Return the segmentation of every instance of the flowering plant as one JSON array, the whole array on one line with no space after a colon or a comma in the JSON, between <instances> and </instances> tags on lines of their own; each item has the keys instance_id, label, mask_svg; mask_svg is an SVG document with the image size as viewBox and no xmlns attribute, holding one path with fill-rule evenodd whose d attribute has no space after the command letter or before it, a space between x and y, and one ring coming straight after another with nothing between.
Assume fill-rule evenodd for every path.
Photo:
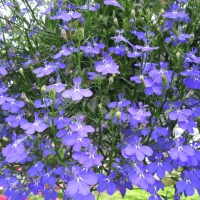
<instances>
[{"instance_id":1,"label":"flowering plant","mask_svg":"<svg viewBox=\"0 0 200 200\"><path fill-rule=\"evenodd\" d=\"M58 196L63 199L88 200L95 199L93 191L105 192L112 196L118 189L124 198L127 189L132 190L136 186L149 193L149 200L156 200L167 199L167 195L160 195L159 191L164 189L166 180L171 178L174 191L174 199L181 199L181 195L192 196L196 189L200 195L200 145L199 138L200 96L200 56L199 52L200 4L198 0L155 1L109 0L79 0L72 2L60 0L48 2L36 0L6 1L2 0L0 6L1 15L0 20L1 25L0 36L1 57L0 64L0 155L0 185L5 188L5 197L12 200L25 199L31 194L40 194L47 200L55 200Z\"/></svg>"}]
</instances>

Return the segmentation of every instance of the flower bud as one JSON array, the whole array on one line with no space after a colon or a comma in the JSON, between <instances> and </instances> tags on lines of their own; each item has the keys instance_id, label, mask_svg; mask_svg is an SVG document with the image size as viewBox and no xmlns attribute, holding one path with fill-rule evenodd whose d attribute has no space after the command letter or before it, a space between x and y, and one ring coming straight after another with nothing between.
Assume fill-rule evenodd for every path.
<instances>
[{"instance_id":1,"label":"flower bud","mask_svg":"<svg viewBox=\"0 0 200 200\"><path fill-rule=\"evenodd\" d=\"M113 21L116 26L119 27L118 21L116 17L115 17Z\"/></svg>"},{"instance_id":2,"label":"flower bud","mask_svg":"<svg viewBox=\"0 0 200 200\"><path fill-rule=\"evenodd\" d=\"M21 67L19 70L19 73L23 76L24 76L23 69Z\"/></svg>"},{"instance_id":3,"label":"flower bud","mask_svg":"<svg viewBox=\"0 0 200 200\"><path fill-rule=\"evenodd\" d=\"M140 75L140 79L143 83L144 81L144 76L142 75Z\"/></svg>"},{"instance_id":4,"label":"flower bud","mask_svg":"<svg viewBox=\"0 0 200 200\"><path fill-rule=\"evenodd\" d=\"M121 115L121 112L119 111L116 112L116 117L119 119Z\"/></svg>"},{"instance_id":5,"label":"flower bud","mask_svg":"<svg viewBox=\"0 0 200 200\"><path fill-rule=\"evenodd\" d=\"M61 38L62 36L65 40L66 38L66 32L63 28L61 31Z\"/></svg>"},{"instance_id":6,"label":"flower bud","mask_svg":"<svg viewBox=\"0 0 200 200\"><path fill-rule=\"evenodd\" d=\"M133 26L134 24L134 19L132 18L130 18L129 22L130 26Z\"/></svg>"},{"instance_id":7,"label":"flower bud","mask_svg":"<svg viewBox=\"0 0 200 200\"><path fill-rule=\"evenodd\" d=\"M46 95L46 85L43 85L41 88L41 93L45 95Z\"/></svg>"},{"instance_id":8,"label":"flower bud","mask_svg":"<svg viewBox=\"0 0 200 200\"><path fill-rule=\"evenodd\" d=\"M179 59L181 54L182 53L178 52L176 54L177 59Z\"/></svg>"},{"instance_id":9,"label":"flower bud","mask_svg":"<svg viewBox=\"0 0 200 200\"><path fill-rule=\"evenodd\" d=\"M26 102L30 103L30 102L25 93L23 92L22 91L21 98L22 100Z\"/></svg>"},{"instance_id":10,"label":"flower bud","mask_svg":"<svg viewBox=\"0 0 200 200\"><path fill-rule=\"evenodd\" d=\"M112 75L109 79L109 84L111 85L114 81L114 77Z\"/></svg>"},{"instance_id":11,"label":"flower bud","mask_svg":"<svg viewBox=\"0 0 200 200\"><path fill-rule=\"evenodd\" d=\"M194 39L195 38L194 33L191 33L190 40L192 43Z\"/></svg>"},{"instance_id":12,"label":"flower bud","mask_svg":"<svg viewBox=\"0 0 200 200\"><path fill-rule=\"evenodd\" d=\"M56 91L52 88L50 88L49 95L52 100L55 100L56 96Z\"/></svg>"},{"instance_id":13,"label":"flower bud","mask_svg":"<svg viewBox=\"0 0 200 200\"><path fill-rule=\"evenodd\" d=\"M101 109L102 109L102 104L100 104L102 103L98 104L98 108Z\"/></svg>"},{"instance_id":14,"label":"flower bud","mask_svg":"<svg viewBox=\"0 0 200 200\"><path fill-rule=\"evenodd\" d=\"M164 86L166 86L168 82L168 81L164 74L162 74L162 82Z\"/></svg>"},{"instance_id":15,"label":"flower bud","mask_svg":"<svg viewBox=\"0 0 200 200\"><path fill-rule=\"evenodd\" d=\"M135 15L135 10L133 8L131 11L131 16L134 17Z\"/></svg>"}]
</instances>

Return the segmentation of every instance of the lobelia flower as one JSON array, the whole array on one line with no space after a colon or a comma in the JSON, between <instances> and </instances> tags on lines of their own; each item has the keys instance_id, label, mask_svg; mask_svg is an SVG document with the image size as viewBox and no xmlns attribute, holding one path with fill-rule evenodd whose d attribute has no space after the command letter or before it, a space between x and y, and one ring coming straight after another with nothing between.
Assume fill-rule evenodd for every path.
<instances>
[{"instance_id":1,"label":"lobelia flower","mask_svg":"<svg viewBox=\"0 0 200 200\"><path fill-rule=\"evenodd\" d=\"M53 54L53 59L57 59L61 57L62 56L67 56L71 54L71 50L67 47L65 46L67 45L63 45L62 48L62 50L56 54L54 56Z\"/></svg>"},{"instance_id":2,"label":"lobelia flower","mask_svg":"<svg viewBox=\"0 0 200 200\"><path fill-rule=\"evenodd\" d=\"M91 133L95 132L95 129L90 125L84 125L80 122L82 122L84 118L83 116L80 116L78 121L71 124L69 126L71 130L76 132L80 135L79 136L83 137L87 137L88 136L87 133Z\"/></svg>"},{"instance_id":3,"label":"lobelia flower","mask_svg":"<svg viewBox=\"0 0 200 200\"><path fill-rule=\"evenodd\" d=\"M100 5L98 2L97 4L93 2L95 1L91 0L87 0L83 6L77 6L76 8L83 10L85 10L96 11L100 9Z\"/></svg>"},{"instance_id":4,"label":"lobelia flower","mask_svg":"<svg viewBox=\"0 0 200 200\"><path fill-rule=\"evenodd\" d=\"M23 115L25 114L18 112L20 113L16 116L12 115L9 115L5 120L5 121L10 123L10 126L14 128L18 126L22 127L22 126L28 122L24 117L23 119Z\"/></svg>"},{"instance_id":5,"label":"lobelia flower","mask_svg":"<svg viewBox=\"0 0 200 200\"><path fill-rule=\"evenodd\" d=\"M96 184L98 180L96 174L89 171L87 172L83 171L81 167L77 166L73 166L72 168L73 178L67 185L67 187L66 192L70 194L70 195L74 195L78 192L79 192L83 195L86 195L90 193L90 185L94 185Z\"/></svg>"},{"instance_id":6,"label":"lobelia flower","mask_svg":"<svg viewBox=\"0 0 200 200\"><path fill-rule=\"evenodd\" d=\"M18 112L18 110L22 108L23 106L24 108L25 103L22 101L21 100L19 101L13 100L15 101L10 101L3 103L1 108L3 109L1 110L6 110L12 113L14 113Z\"/></svg>"},{"instance_id":7,"label":"lobelia flower","mask_svg":"<svg viewBox=\"0 0 200 200\"><path fill-rule=\"evenodd\" d=\"M183 180L178 181L176 184L176 188L179 193L183 193L184 192L187 196L191 196L194 195L194 188L196 189L200 189L200 182L197 176L196 177L192 176L191 178L190 174L191 176L190 172L184 171L181 175L183 179Z\"/></svg>"},{"instance_id":8,"label":"lobelia flower","mask_svg":"<svg viewBox=\"0 0 200 200\"><path fill-rule=\"evenodd\" d=\"M38 176L40 172L41 172L44 167L44 164L39 161L40 162L38 162L31 167L27 172L27 174L29 174L31 178L35 176Z\"/></svg>"},{"instance_id":9,"label":"lobelia flower","mask_svg":"<svg viewBox=\"0 0 200 200\"><path fill-rule=\"evenodd\" d=\"M23 142L28 138L24 137L19 139L18 140L16 135L14 132L12 136L14 141L14 142L10 144L7 145L2 151L3 156L7 157L6 158L6 161L9 163L20 162L27 157L27 153L24 147L24 146Z\"/></svg>"},{"instance_id":10,"label":"lobelia flower","mask_svg":"<svg viewBox=\"0 0 200 200\"><path fill-rule=\"evenodd\" d=\"M106 56L103 60L99 61L96 62L94 68L95 66L96 71L100 73L102 73L102 75L111 74L120 74L120 72L118 70L119 66L116 64L111 56Z\"/></svg>"},{"instance_id":11,"label":"lobelia flower","mask_svg":"<svg viewBox=\"0 0 200 200\"><path fill-rule=\"evenodd\" d=\"M70 4L68 4L68 8L69 12L62 12L62 13L59 17L59 19L63 19L62 20L67 22L73 20L71 19L76 19L81 17L82 16L81 13L75 12L73 10L74 6Z\"/></svg>"},{"instance_id":12,"label":"lobelia flower","mask_svg":"<svg viewBox=\"0 0 200 200\"><path fill-rule=\"evenodd\" d=\"M90 56L93 57L98 54L100 54L100 48L97 46L99 45L97 45L93 47L91 43L87 41L86 44L87 42L87 46L80 46L80 50L84 51L86 57L89 53Z\"/></svg>"},{"instance_id":13,"label":"lobelia flower","mask_svg":"<svg viewBox=\"0 0 200 200\"><path fill-rule=\"evenodd\" d=\"M98 184L97 191L101 193L105 191L106 190L108 195L113 195L116 190L117 186L116 188L116 184L115 184L113 179L115 178L116 174L114 171L111 171L108 177L103 174L97 174L98 178Z\"/></svg>"},{"instance_id":14,"label":"lobelia flower","mask_svg":"<svg viewBox=\"0 0 200 200\"><path fill-rule=\"evenodd\" d=\"M142 57L142 52L138 52L136 48L132 45L133 52L128 51L127 56L127 57L131 58Z\"/></svg>"},{"instance_id":15,"label":"lobelia flower","mask_svg":"<svg viewBox=\"0 0 200 200\"><path fill-rule=\"evenodd\" d=\"M65 90L62 94L62 97L67 98L72 98L73 101L78 101L82 99L84 97L89 97L93 95L94 94L90 91L92 90L86 89L81 89L80 87L82 79L80 78L73 78L73 80L74 84L75 84L73 88L69 90Z\"/></svg>"},{"instance_id":16,"label":"lobelia flower","mask_svg":"<svg viewBox=\"0 0 200 200\"><path fill-rule=\"evenodd\" d=\"M158 161L154 162L153 162L149 164L148 163L147 169L149 172L153 174L154 174L155 172L159 179L160 178L164 178L166 174L165 175L165 171L172 172L173 168L172 164L170 162L164 161L162 159L163 155L160 153L159 152L156 156L156 160Z\"/></svg>"},{"instance_id":17,"label":"lobelia flower","mask_svg":"<svg viewBox=\"0 0 200 200\"><path fill-rule=\"evenodd\" d=\"M155 68L154 68L151 70L150 70L148 74L156 83L161 84L163 81L163 77L165 77L166 78L168 83L172 83L171 82L173 71L169 70L167 70L168 63L166 62L160 62L160 67L162 67L158 70Z\"/></svg>"},{"instance_id":18,"label":"lobelia flower","mask_svg":"<svg viewBox=\"0 0 200 200\"><path fill-rule=\"evenodd\" d=\"M138 165L140 166L135 166L135 172L132 172L132 170L129 174L129 178L132 183L137 186L145 190L148 190L149 186L149 185L153 185L155 183L155 179L152 174L146 172L146 167L143 165Z\"/></svg>"},{"instance_id":19,"label":"lobelia flower","mask_svg":"<svg viewBox=\"0 0 200 200\"><path fill-rule=\"evenodd\" d=\"M44 195L44 200L56 200L58 196L58 193L56 192L54 187L49 187L51 188L46 188L42 193L43 197Z\"/></svg>"},{"instance_id":20,"label":"lobelia flower","mask_svg":"<svg viewBox=\"0 0 200 200\"><path fill-rule=\"evenodd\" d=\"M4 104L7 100L7 102L11 102L15 101L13 98L7 97L6 93L4 92L8 89L6 88L2 87L4 88L0 88L0 105Z\"/></svg>"},{"instance_id":21,"label":"lobelia flower","mask_svg":"<svg viewBox=\"0 0 200 200\"><path fill-rule=\"evenodd\" d=\"M36 100L34 103L35 108L45 108L52 105L53 103L52 99L50 98L44 98L41 100Z\"/></svg>"},{"instance_id":22,"label":"lobelia flower","mask_svg":"<svg viewBox=\"0 0 200 200\"><path fill-rule=\"evenodd\" d=\"M168 10L168 11L161 15L164 17L175 20L175 21L179 20L184 21L189 21L189 16L182 11L179 11L179 4L174 3L172 4L171 4Z\"/></svg>"},{"instance_id":23,"label":"lobelia flower","mask_svg":"<svg viewBox=\"0 0 200 200\"><path fill-rule=\"evenodd\" d=\"M142 123L143 122L145 122L147 117L151 116L151 113L148 111L146 111L146 107L148 107L148 105L143 105L142 102L139 102L139 108L138 110L136 106L134 103L132 107L128 108L128 110L127 110L131 115L133 118Z\"/></svg>"},{"instance_id":24,"label":"lobelia flower","mask_svg":"<svg viewBox=\"0 0 200 200\"><path fill-rule=\"evenodd\" d=\"M114 183L116 184L117 188L120 192L123 198L125 196L126 192L126 188L130 190L133 190L133 187L131 182L127 181L126 175L125 177L120 177L120 179L115 181Z\"/></svg>"},{"instance_id":25,"label":"lobelia flower","mask_svg":"<svg viewBox=\"0 0 200 200\"><path fill-rule=\"evenodd\" d=\"M96 38L92 38L93 44L93 45L95 48L99 48L100 50L105 48L105 45L101 40L98 44L97 40L98 42L98 37L94 37Z\"/></svg>"},{"instance_id":26,"label":"lobelia flower","mask_svg":"<svg viewBox=\"0 0 200 200\"><path fill-rule=\"evenodd\" d=\"M150 47L149 44L151 43L152 39L151 39L147 41L145 41L145 46L143 46L135 45L136 50L137 49L141 49L143 53L144 52L149 52L153 50L156 50L160 47Z\"/></svg>"},{"instance_id":27,"label":"lobelia flower","mask_svg":"<svg viewBox=\"0 0 200 200\"><path fill-rule=\"evenodd\" d=\"M53 186L56 182L56 178L52 175L54 170L50 170L52 169L48 166L46 166L47 170L47 172L43 171L40 172L41 178L41 183L45 184L43 185L47 184L51 186Z\"/></svg>"},{"instance_id":28,"label":"lobelia flower","mask_svg":"<svg viewBox=\"0 0 200 200\"><path fill-rule=\"evenodd\" d=\"M0 67L0 75L4 76L7 75L8 72L7 71L4 67Z\"/></svg>"},{"instance_id":29,"label":"lobelia flower","mask_svg":"<svg viewBox=\"0 0 200 200\"><path fill-rule=\"evenodd\" d=\"M101 79L102 77L102 79L106 77L104 76L103 76L94 72L90 72L86 73L89 75L89 80Z\"/></svg>"},{"instance_id":30,"label":"lobelia flower","mask_svg":"<svg viewBox=\"0 0 200 200\"><path fill-rule=\"evenodd\" d=\"M58 74L56 81L56 83L48 86L46 88L47 93L48 91L49 93L50 89L54 89L57 93L60 93L65 90L65 88L66 84L61 83L60 80L60 75Z\"/></svg>"},{"instance_id":31,"label":"lobelia flower","mask_svg":"<svg viewBox=\"0 0 200 200\"><path fill-rule=\"evenodd\" d=\"M178 159L178 158L183 162L187 162L188 158L188 156L193 156L195 153L194 149L188 144L183 146L183 144L185 140L185 139L181 137L180 139L179 137L179 139L175 141L176 147L170 149L169 153L171 158L174 160Z\"/></svg>"},{"instance_id":32,"label":"lobelia flower","mask_svg":"<svg viewBox=\"0 0 200 200\"><path fill-rule=\"evenodd\" d=\"M123 10L126 10L120 5L122 4L120 4L115 0L105 0L104 3L104 4L108 5L112 5L118 7L119 7Z\"/></svg>"},{"instance_id":33,"label":"lobelia flower","mask_svg":"<svg viewBox=\"0 0 200 200\"><path fill-rule=\"evenodd\" d=\"M64 130L60 130L56 135L57 137L62 139L62 143L65 145L69 146L73 146L73 151L80 151L82 147L88 147L91 143L89 138L85 138L80 136L76 133L71 131Z\"/></svg>"},{"instance_id":34,"label":"lobelia flower","mask_svg":"<svg viewBox=\"0 0 200 200\"><path fill-rule=\"evenodd\" d=\"M193 121L195 120L190 119L188 120L179 122L178 125L179 123L179 127L186 131L188 131L190 133L194 133L194 128L197 128L197 124Z\"/></svg>"},{"instance_id":35,"label":"lobelia flower","mask_svg":"<svg viewBox=\"0 0 200 200\"><path fill-rule=\"evenodd\" d=\"M134 136L130 138L128 144L126 146L123 150L123 151L126 155L131 156L135 155L137 159L137 160L141 161L144 160L146 154L146 156L151 156L153 154L153 150L150 147L146 146L142 146L140 143L142 139L143 138L138 138L138 136Z\"/></svg>"},{"instance_id":36,"label":"lobelia flower","mask_svg":"<svg viewBox=\"0 0 200 200\"><path fill-rule=\"evenodd\" d=\"M34 193L32 194L36 194L34 195L38 194L39 191L43 191L44 189L44 184L39 181L41 180L38 179L36 180L35 181L28 184L28 188Z\"/></svg>"},{"instance_id":37,"label":"lobelia flower","mask_svg":"<svg viewBox=\"0 0 200 200\"><path fill-rule=\"evenodd\" d=\"M116 44L116 46L114 47L109 47L109 52L114 53L117 55L124 56L125 50L125 46L122 44Z\"/></svg>"},{"instance_id":38,"label":"lobelia flower","mask_svg":"<svg viewBox=\"0 0 200 200\"><path fill-rule=\"evenodd\" d=\"M123 29L121 30L117 30L118 32L118 36L112 37L110 38L112 39L116 42L114 43L118 43L117 44L121 42L122 41L127 43L131 45L132 47L132 44L124 37L123 36L124 30Z\"/></svg>"},{"instance_id":39,"label":"lobelia flower","mask_svg":"<svg viewBox=\"0 0 200 200\"><path fill-rule=\"evenodd\" d=\"M71 120L68 118L63 116L63 114L66 112L63 110L58 112L60 113L60 116L59 117L55 117L54 120L54 125L58 128L56 129L61 129L65 127L65 126L70 124Z\"/></svg>"},{"instance_id":40,"label":"lobelia flower","mask_svg":"<svg viewBox=\"0 0 200 200\"><path fill-rule=\"evenodd\" d=\"M38 119L38 114L39 113L35 112L35 121L33 123L29 123L29 122L23 125L22 128L22 129L26 130L25 133L29 135L31 135L35 133L35 131L42 133L40 132L42 132L49 127L47 124L45 124L43 119L39 118Z\"/></svg>"},{"instance_id":41,"label":"lobelia flower","mask_svg":"<svg viewBox=\"0 0 200 200\"><path fill-rule=\"evenodd\" d=\"M101 161L103 160L103 156L102 155L98 155L96 154L97 148L97 146L94 146L94 148L91 144L86 150L85 152L77 152L73 153L72 158L76 160L80 163L83 164L84 167L89 168L90 168L96 165L99 166L103 165L102 164Z\"/></svg>"},{"instance_id":42,"label":"lobelia flower","mask_svg":"<svg viewBox=\"0 0 200 200\"><path fill-rule=\"evenodd\" d=\"M49 62L51 63L44 62L45 67L40 67L32 71L36 74L37 79L38 78L42 78L41 77L49 75L55 71L56 67L56 66L55 62Z\"/></svg>"},{"instance_id":43,"label":"lobelia flower","mask_svg":"<svg viewBox=\"0 0 200 200\"><path fill-rule=\"evenodd\" d=\"M174 120L178 120L179 122L183 122L187 120L187 118L193 114L193 112L191 110L187 109L180 109L180 108L182 104L181 102L176 102L174 103L175 111L170 112L169 115L169 119Z\"/></svg>"}]
</instances>

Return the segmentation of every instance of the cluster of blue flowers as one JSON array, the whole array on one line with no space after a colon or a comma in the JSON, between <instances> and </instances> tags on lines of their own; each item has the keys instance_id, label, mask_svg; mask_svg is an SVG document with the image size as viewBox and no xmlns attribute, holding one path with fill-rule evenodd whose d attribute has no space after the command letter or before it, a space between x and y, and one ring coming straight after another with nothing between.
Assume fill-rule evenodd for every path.
<instances>
[{"instance_id":1,"label":"cluster of blue flowers","mask_svg":"<svg viewBox=\"0 0 200 200\"><path fill-rule=\"evenodd\" d=\"M33 55L24 56L17 53L14 48L5 52L9 60L3 60L0 64L0 124L0 152L1 156L0 165L0 186L4 186L6 199L17 200L24 200L31 194L41 194L45 200L55 200L60 194L63 200L71 199L78 200L95 200L93 191L97 190L100 194L105 191L112 196L118 189L124 198L127 189L131 190L136 186L150 193L149 200L162 200L159 191L164 189L164 179L173 175L174 199L179 200L182 194L189 196L194 195L195 188L200 195L200 144L196 137L196 131L199 126L200 108L199 92L200 86L200 58L197 46L193 41L195 37L187 27L191 20L187 12L188 0L178 0L168 6L167 10L159 14L164 23L158 27L162 34L160 38L162 46L155 39L157 35L156 31L147 26L143 28L135 23L136 19L133 13L129 20L129 28L120 26L120 22L114 16L114 23L117 28L116 35L112 35L106 30L106 38L92 32L88 27L92 28L92 15L98 15L101 10L109 16L109 9L122 13L129 9L128 2L132 5L132 1L121 1L111 0L99 1L87 0L84 5L78 5L66 4L60 0L56 6L52 1L45 11L40 10L39 17L45 17L49 24L53 24L61 30L61 36L64 41L61 46L52 46L49 51L51 55L47 58L42 59L42 54L35 51ZM37 39L37 35L43 34L42 29L36 22L37 16L34 15L32 30L27 37ZM31 88L21 89L17 87L17 81L21 82L12 74L18 74L27 82L31 82ZM6 1L5 6L12 9L17 8L12 2ZM18 23L15 16L11 16L6 22ZM12 35L8 27L3 29L11 39ZM68 68L68 60L73 61L74 68ZM158 58L157 53L161 47L165 49ZM5 48L6 41L4 37L1 47ZM85 32L90 35L87 39L82 36ZM182 129L181 133L176 132L176 126ZM23 9L19 15L25 18ZM30 6L26 6L26 11L30 11ZM23 62L17 63L21 56Z\"/></svg>"}]
</instances>

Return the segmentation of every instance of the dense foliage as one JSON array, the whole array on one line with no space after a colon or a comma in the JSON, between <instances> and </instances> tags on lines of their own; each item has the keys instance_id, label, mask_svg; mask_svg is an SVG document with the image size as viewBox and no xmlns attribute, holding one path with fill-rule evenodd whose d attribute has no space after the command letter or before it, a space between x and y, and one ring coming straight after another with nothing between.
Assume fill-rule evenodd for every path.
<instances>
[{"instance_id":1,"label":"dense foliage","mask_svg":"<svg viewBox=\"0 0 200 200\"><path fill-rule=\"evenodd\" d=\"M149 200L156 200L167 199L167 193L163 195L158 192L164 189L166 180L171 179L175 200L179 200L181 195L193 196L195 188L200 195L200 147L198 130L200 113L200 56L199 52L200 4L199 0L156 1L146 0L98 0L54 1L48 2L37 0L6 1L1 0L0 35L1 58L0 63L0 149L1 154L0 167L0 185L5 188L5 196L11 200L24 200L31 194L41 194L47 200L55 200L58 196L62 199L89 200L96 199L92 192L96 190L100 193L106 191L109 195L113 195L117 189L124 197L127 189L133 190L135 185L150 194Z\"/></svg>"}]
</instances>

